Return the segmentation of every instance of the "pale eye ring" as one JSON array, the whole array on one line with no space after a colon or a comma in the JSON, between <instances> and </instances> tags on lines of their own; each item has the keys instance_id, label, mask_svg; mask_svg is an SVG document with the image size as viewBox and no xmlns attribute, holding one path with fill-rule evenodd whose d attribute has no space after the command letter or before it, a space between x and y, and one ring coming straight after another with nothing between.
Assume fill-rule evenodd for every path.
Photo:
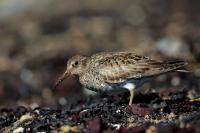
<instances>
[{"instance_id":1,"label":"pale eye ring","mask_svg":"<svg viewBox=\"0 0 200 133\"><path fill-rule=\"evenodd\" d=\"M76 61L71 65L74 67L78 66L78 61Z\"/></svg>"}]
</instances>

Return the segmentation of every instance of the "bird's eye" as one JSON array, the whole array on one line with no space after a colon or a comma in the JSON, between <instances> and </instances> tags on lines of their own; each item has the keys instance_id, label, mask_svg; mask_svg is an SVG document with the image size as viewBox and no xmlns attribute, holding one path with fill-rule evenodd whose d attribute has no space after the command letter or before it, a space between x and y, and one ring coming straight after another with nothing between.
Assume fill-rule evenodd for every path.
<instances>
[{"instance_id":1,"label":"bird's eye","mask_svg":"<svg viewBox=\"0 0 200 133\"><path fill-rule=\"evenodd\" d=\"M78 61L74 61L76 62L73 64L78 65Z\"/></svg>"},{"instance_id":2,"label":"bird's eye","mask_svg":"<svg viewBox=\"0 0 200 133\"><path fill-rule=\"evenodd\" d=\"M72 66L75 67L80 63L77 61L76 60Z\"/></svg>"}]
</instances>

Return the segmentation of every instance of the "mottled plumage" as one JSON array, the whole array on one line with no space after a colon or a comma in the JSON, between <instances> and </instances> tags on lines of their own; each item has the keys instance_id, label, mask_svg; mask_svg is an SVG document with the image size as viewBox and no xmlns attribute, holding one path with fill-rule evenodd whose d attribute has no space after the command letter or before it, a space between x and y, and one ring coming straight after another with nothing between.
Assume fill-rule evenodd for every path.
<instances>
[{"instance_id":1,"label":"mottled plumage","mask_svg":"<svg viewBox=\"0 0 200 133\"><path fill-rule=\"evenodd\" d=\"M63 75L57 82L55 86L56 87L67 77L70 75L78 75L81 84L85 87L91 90L99 92L114 91L122 91L127 89L131 92L131 96L129 104L132 104L132 101L134 89L143 84L143 82L155 76L171 71L175 70L187 64L183 61L164 62L156 61L144 56L139 56L133 53L123 52L104 52L102 53L95 54L89 57L79 55L75 56L68 60L67 65L67 70Z\"/></svg>"}]
</instances>

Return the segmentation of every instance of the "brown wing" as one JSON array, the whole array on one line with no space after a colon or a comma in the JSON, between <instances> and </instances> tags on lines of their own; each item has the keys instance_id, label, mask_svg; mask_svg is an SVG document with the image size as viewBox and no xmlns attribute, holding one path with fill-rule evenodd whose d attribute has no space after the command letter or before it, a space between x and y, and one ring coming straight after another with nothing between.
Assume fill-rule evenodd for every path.
<instances>
[{"instance_id":1,"label":"brown wing","mask_svg":"<svg viewBox=\"0 0 200 133\"><path fill-rule=\"evenodd\" d=\"M185 62L181 61L167 63L155 61L150 59L146 57L136 55L132 53L126 53L120 52L122 53L110 53L110 55L98 61L98 70L100 75L104 78L105 82L110 83L117 83L122 82L128 79L135 78L140 78L148 76L158 75L172 70L176 69L185 65Z\"/></svg>"}]
</instances>

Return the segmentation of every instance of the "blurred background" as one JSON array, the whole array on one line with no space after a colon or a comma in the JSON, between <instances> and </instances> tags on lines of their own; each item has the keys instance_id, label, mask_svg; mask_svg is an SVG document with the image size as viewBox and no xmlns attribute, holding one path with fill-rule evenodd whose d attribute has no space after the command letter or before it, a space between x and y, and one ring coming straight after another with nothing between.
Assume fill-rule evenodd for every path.
<instances>
[{"instance_id":1,"label":"blurred background","mask_svg":"<svg viewBox=\"0 0 200 133\"><path fill-rule=\"evenodd\" d=\"M68 79L57 89L53 91L53 84L62 73L66 66L67 59L71 56L78 54L90 55L97 52L106 51L125 51L134 52L140 55L144 55L149 56L154 59L162 60L175 59L186 60L190 62L189 69L193 69L191 73L174 73L161 76L152 82L145 85L146 90L157 90L163 88L163 90L175 90L186 89L191 90L192 96L198 96L200 88L200 29L200 0L147 0L149 1L133 0L61 0L57 1L53 0L0 0L0 107L17 106L21 105L34 107L39 106L63 106L78 101L84 97L83 91L78 83L76 78L72 77Z\"/></svg>"}]
</instances>

